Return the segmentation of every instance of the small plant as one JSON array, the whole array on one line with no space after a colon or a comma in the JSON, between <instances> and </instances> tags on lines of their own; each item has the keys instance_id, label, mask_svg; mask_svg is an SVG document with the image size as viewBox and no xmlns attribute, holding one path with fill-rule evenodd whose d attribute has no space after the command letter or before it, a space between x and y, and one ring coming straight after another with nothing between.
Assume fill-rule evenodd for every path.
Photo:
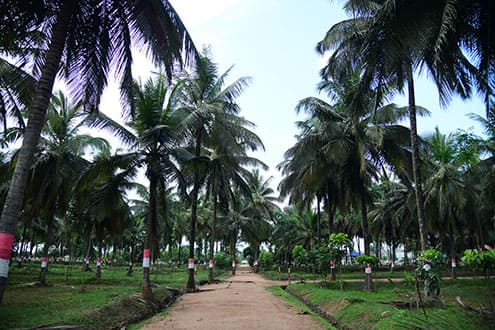
<instances>
[{"instance_id":1,"label":"small plant","mask_svg":"<svg viewBox=\"0 0 495 330\"><path fill-rule=\"evenodd\" d=\"M350 240L347 234L341 233L331 233L329 240L329 252L331 260L334 264L339 266L339 272L341 275L342 271L341 260L344 258L348 249L352 249L353 245L352 240ZM336 279L335 278L335 272L333 267L331 270L332 276L332 280ZM341 280L340 287L342 291L343 288L343 283Z\"/></svg>"},{"instance_id":2,"label":"small plant","mask_svg":"<svg viewBox=\"0 0 495 330\"><path fill-rule=\"evenodd\" d=\"M417 278L424 281L424 292L426 296L437 297L440 293L440 283L442 279L441 275L433 269L433 265L436 265L442 262L443 256L441 252L433 248L424 251L418 256L417 261L417 266L415 270L416 279Z\"/></svg>"},{"instance_id":3,"label":"small plant","mask_svg":"<svg viewBox=\"0 0 495 330\"><path fill-rule=\"evenodd\" d=\"M359 255L361 256L356 257L356 262L366 267L368 263L372 267L376 267L378 264L379 259L375 256Z\"/></svg>"},{"instance_id":4,"label":"small plant","mask_svg":"<svg viewBox=\"0 0 495 330\"><path fill-rule=\"evenodd\" d=\"M373 291L374 288L372 274L371 270L372 269L367 266L374 267L378 264L379 259L377 257L373 256L363 255L361 255L356 258L357 262L365 267L365 272L364 285L363 289L366 291Z\"/></svg>"},{"instance_id":5,"label":"small plant","mask_svg":"<svg viewBox=\"0 0 495 330\"><path fill-rule=\"evenodd\" d=\"M493 300L493 296L492 289L490 283L490 273L492 269L495 269L495 250L489 246L485 244L485 250L468 249L464 251L464 255L461 261L473 269L484 272L491 313L493 314L495 313Z\"/></svg>"}]
</instances>

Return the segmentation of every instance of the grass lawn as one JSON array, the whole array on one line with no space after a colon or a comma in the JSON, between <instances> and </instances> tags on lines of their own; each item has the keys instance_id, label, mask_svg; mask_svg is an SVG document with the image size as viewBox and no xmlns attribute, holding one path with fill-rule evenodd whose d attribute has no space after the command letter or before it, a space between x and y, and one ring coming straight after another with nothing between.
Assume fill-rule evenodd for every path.
<instances>
[{"instance_id":1,"label":"grass lawn","mask_svg":"<svg viewBox=\"0 0 495 330\"><path fill-rule=\"evenodd\" d=\"M80 266L73 267L71 274L66 282L67 265L50 265L47 277L48 286L32 286L27 284L36 281L39 271L39 265L26 265L19 269L14 263L10 268L8 284L0 311L0 329L31 327L44 324L61 323L86 325L101 328L113 322L111 312L106 316L94 312L115 300L123 299L124 296L140 292L142 275L140 267L136 267L133 276L126 276L127 267L103 267L102 278L98 281L92 272L83 273ZM187 269L170 269L165 267L161 269L152 269L150 277L155 295L159 298L166 293L165 287L185 288L187 280ZM207 280L208 269L199 269L198 274L198 280ZM216 277L223 275L217 271ZM143 303L142 308L146 308ZM139 304L136 308L140 308Z\"/></svg>"},{"instance_id":2,"label":"grass lawn","mask_svg":"<svg viewBox=\"0 0 495 330\"><path fill-rule=\"evenodd\" d=\"M336 328L332 326L329 322L321 317L317 314L315 313L307 306L298 299L291 295L287 292L278 286L269 286L271 287L267 287L267 290L271 292L273 294L277 296L279 296L290 302L299 308L304 312L309 314L318 319L320 323L329 329L336 329Z\"/></svg>"},{"instance_id":3,"label":"grass lawn","mask_svg":"<svg viewBox=\"0 0 495 330\"><path fill-rule=\"evenodd\" d=\"M463 301L474 307L481 306L488 306L488 299L486 293L484 281L479 279L465 279L461 280L450 280L442 282L442 289L440 297L446 308L432 307L426 308L428 320L426 320L422 310L416 307L416 297L414 284L406 282L397 283L385 282L375 282L375 292L362 291L362 282L345 282L341 291L339 282L305 283L296 283L291 285L290 289L332 315L345 325L355 329L412 329L416 328L433 329L493 329L493 321L484 320L476 313L465 310L458 305L455 300L456 295L462 297ZM382 312L391 312L389 317L382 317Z\"/></svg>"}]
</instances>

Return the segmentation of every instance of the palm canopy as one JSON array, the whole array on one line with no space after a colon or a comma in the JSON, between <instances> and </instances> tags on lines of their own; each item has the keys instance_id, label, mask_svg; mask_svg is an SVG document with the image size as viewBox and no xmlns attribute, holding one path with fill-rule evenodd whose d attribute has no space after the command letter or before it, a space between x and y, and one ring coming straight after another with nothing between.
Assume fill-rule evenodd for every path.
<instances>
[{"instance_id":1,"label":"palm canopy","mask_svg":"<svg viewBox=\"0 0 495 330\"><path fill-rule=\"evenodd\" d=\"M314 181L322 173L322 177L313 193L317 194L324 189L338 195L338 199L333 198L333 203L338 203L342 209L361 209L363 234L367 235L366 205L370 200L369 187L380 166L402 166L407 155L407 145L409 134L408 128L395 124L407 114L407 108L399 108L394 105L381 106L380 97L369 89L366 93L361 92L359 75L355 74L342 83L337 83L331 80L324 81L321 86L331 99L332 103L313 97L301 100L295 110L309 113L310 118L303 127L303 133L294 148L288 152L284 167L285 172L289 174L288 181L282 181L282 186L289 184L301 185L297 180L302 180L304 186ZM311 154L308 150L317 151L306 161L301 155ZM358 92L360 101L356 103L354 101ZM299 166L292 166L293 159ZM328 167L326 173L322 163ZM332 202L329 198L326 203Z\"/></svg>"},{"instance_id":2,"label":"palm canopy","mask_svg":"<svg viewBox=\"0 0 495 330\"><path fill-rule=\"evenodd\" d=\"M23 1L7 1L8 7L16 7L19 17L23 19L18 23L28 31L40 31L50 39L56 38L54 26L63 18L67 20L63 42L63 52L61 58L63 73L76 99L84 101L84 105L94 110L98 108L101 94L106 85L110 67L114 68L117 79L120 83L125 108L132 100L132 57L131 48L139 48L149 55L155 64L162 69L171 77L174 64L190 61L196 54L195 46L180 18L168 1L116 1L107 2L87 0L79 1L37 1L31 6L25 6ZM15 37L14 41L22 45L27 44L30 38L5 27L0 30L4 39ZM34 65L36 78L41 72L44 58L36 57ZM41 46L46 49L49 44L48 40L40 40ZM17 55L26 60L33 54L21 54Z\"/></svg>"},{"instance_id":3,"label":"palm canopy","mask_svg":"<svg viewBox=\"0 0 495 330\"><path fill-rule=\"evenodd\" d=\"M228 152L243 159L238 159L244 164L261 163L253 158L246 157L246 151L264 147L261 140L250 128L255 125L239 115L240 109L237 99L248 85L250 79L246 77L237 79L229 85L225 86L231 69L222 74L218 74L218 67L211 59L208 49L205 49L197 61L192 72L185 72L178 83L177 110L184 116L178 131L181 139L193 157L184 163L183 170L189 177L189 182L192 187L190 196L192 204L191 211L191 230L189 240L194 243L190 245L189 258L194 258L194 244L196 232L198 194L204 180L206 167L205 151L213 152L218 154L222 153L221 146L228 146ZM194 288L194 274L192 269L189 269L188 288Z\"/></svg>"},{"instance_id":4,"label":"palm canopy","mask_svg":"<svg viewBox=\"0 0 495 330\"><path fill-rule=\"evenodd\" d=\"M331 56L328 64L322 71L322 75L336 77L350 67L363 69L363 84L377 88L389 90L393 88L400 91L408 79L409 71L413 72L417 69L427 69L438 86L441 105L447 105L454 93L466 98L470 96L473 79L479 74L476 68L468 59L460 45L452 40L452 30L454 30L457 13L461 13L459 5L449 1L420 1L386 0L360 1L346 1L344 8L353 18L336 24L328 31L325 37L317 46L317 50L323 52L336 48L335 53Z\"/></svg>"}]
</instances>

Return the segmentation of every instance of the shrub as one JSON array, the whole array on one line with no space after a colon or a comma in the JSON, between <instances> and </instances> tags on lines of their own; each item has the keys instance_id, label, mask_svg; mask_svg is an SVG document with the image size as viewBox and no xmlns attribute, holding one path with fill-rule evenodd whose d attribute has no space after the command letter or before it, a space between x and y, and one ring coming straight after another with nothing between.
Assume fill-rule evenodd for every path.
<instances>
[{"instance_id":1,"label":"shrub","mask_svg":"<svg viewBox=\"0 0 495 330\"><path fill-rule=\"evenodd\" d=\"M231 256L226 254L222 252L219 252L214 255L214 260L215 266L221 269L231 267L231 263L232 259Z\"/></svg>"},{"instance_id":2,"label":"shrub","mask_svg":"<svg viewBox=\"0 0 495 330\"><path fill-rule=\"evenodd\" d=\"M266 270L272 269L275 259L274 260L274 255L270 252L265 251L261 251L259 254L258 259L258 264L261 269Z\"/></svg>"}]
</instances>

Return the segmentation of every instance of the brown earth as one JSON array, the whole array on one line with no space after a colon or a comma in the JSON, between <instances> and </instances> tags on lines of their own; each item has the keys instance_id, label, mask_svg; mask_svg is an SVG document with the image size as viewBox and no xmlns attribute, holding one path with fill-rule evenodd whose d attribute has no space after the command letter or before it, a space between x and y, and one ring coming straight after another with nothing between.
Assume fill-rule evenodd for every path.
<instances>
[{"instance_id":1,"label":"brown earth","mask_svg":"<svg viewBox=\"0 0 495 330\"><path fill-rule=\"evenodd\" d=\"M186 330L195 329L214 329L218 330L225 329L233 330L238 329L277 329L284 330L307 329L326 329L315 317L302 313L301 309L274 295L264 288L271 285L280 285L281 283L263 279L260 275L250 272L249 268L240 266L236 274L223 283L203 286L199 292L184 295L165 316L148 324L140 329L182 329Z\"/></svg>"}]
</instances>

